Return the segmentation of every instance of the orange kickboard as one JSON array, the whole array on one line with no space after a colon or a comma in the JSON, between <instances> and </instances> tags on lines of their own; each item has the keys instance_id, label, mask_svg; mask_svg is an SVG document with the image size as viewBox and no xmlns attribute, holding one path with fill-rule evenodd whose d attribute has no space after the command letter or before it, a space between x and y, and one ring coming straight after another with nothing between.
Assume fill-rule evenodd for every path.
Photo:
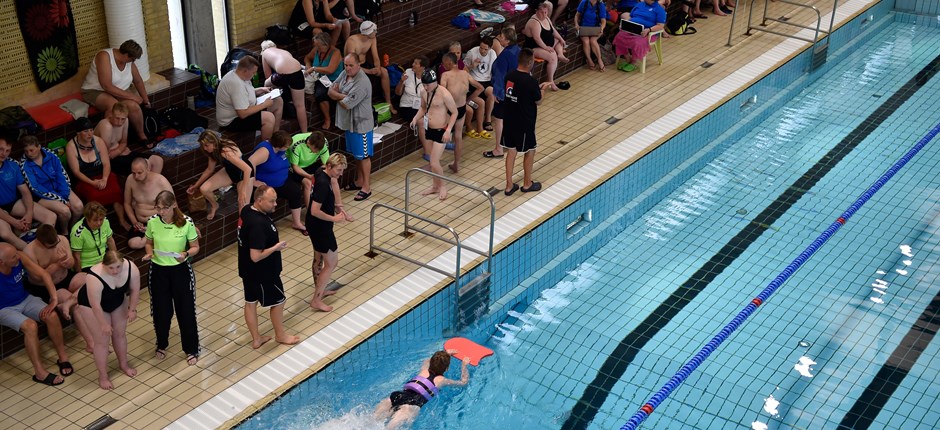
<instances>
[{"instance_id":1,"label":"orange kickboard","mask_svg":"<svg viewBox=\"0 0 940 430\"><path fill-rule=\"evenodd\" d=\"M470 357L470 364L476 367L483 358L494 354L494 351L484 346L478 344L466 338L458 337L447 340L444 345L444 350L456 350L453 356L463 361L464 357Z\"/></svg>"}]
</instances>

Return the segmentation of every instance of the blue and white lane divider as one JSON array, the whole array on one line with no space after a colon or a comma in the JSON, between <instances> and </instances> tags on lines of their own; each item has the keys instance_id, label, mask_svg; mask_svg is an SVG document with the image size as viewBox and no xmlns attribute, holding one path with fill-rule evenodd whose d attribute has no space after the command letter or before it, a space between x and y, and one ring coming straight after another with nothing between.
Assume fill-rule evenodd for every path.
<instances>
[{"instance_id":1,"label":"blue and white lane divider","mask_svg":"<svg viewBox=\"0 0 940 430\"><path fill-rule=\"evenodd\" d=\"M685 380L735 331L739 328L742 323L785 282L824 244L870 199L899 171L940 132L940 122L931 130L884 173L839 217L808 246L744 308L719 332L703 347L655 394L622 426L620 430L634 430Z\"/></svg>"}]
</instances>

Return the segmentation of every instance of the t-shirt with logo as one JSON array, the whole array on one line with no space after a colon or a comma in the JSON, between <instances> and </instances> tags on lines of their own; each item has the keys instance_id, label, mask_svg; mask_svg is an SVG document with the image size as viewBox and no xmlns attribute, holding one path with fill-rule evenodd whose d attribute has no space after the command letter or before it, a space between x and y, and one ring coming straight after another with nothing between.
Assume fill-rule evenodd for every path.
<instances>
[{"instance_id":1,"label":"t-shirt with logo","mask_svg":"<svg viewBox=\"0 0 940 430\"><path fill-rule=\"evenodd\" d=\"M157 251L180 253L186 251L189 247L189 243L194 241L199 237L191 217L184 216L186 222L181 228L172 223L165 223L159 215L155 214L148 219L146 228L145 237L153 242L153 246L154 252L152 260L153 264L161 266L173 266L181 264L175 257L171 256L162 255Z\"/></svg>"},{"instance_id":2,"label":"t-shirt with logo","mask_svg":"<svg viewBox=\"0 0 940 430\"><path fill-rule=\"evenodd\" d=\"M480 55L480 47L474 47L468 51L465 57L467 64L473 65L475 60L479 59L480 63L475 66L469 67L468 71L473 78L479 82L488 82L492 80L492 66L498 56L493 49L490 49L485 56Z\"/></svg>"},{"instance_id":3,"label":"t-shirt with logo","mask_svg":"<svg viewBox=\"0 0 940 430\"><path fill-rule=\"evenodd\" d=\"M0 205L7 205L16 201L18 197L17 190L17 186L24 184L24 179L19 164L11 160L4 160L0 166Z\"/></svg>"},{"instance_id":4,"label":"t-shirt with logo","mask_svg":"<svg viewBox=\"0 0 940 430\"><path fill-rule=\"evenodd\" d=\"M238 273L241 278L260 279L280 276L282 268L281 251L276 251L265 258L257 262L252 261L250 255L250 249L264 250L275 245L279 242L279 236L276 228L270 216L252 208L249 204L242 209L239 217L237 230L238 246Z\"/></svg>"},{"instance_id":5,"label":"t-shirt with logo","mask_svg":"<svg viewBox=\"0 0 940 430\"><path fill-rule=\"evenodd\" d=\"M290 164L295 165L303 169L307 169L310 166L316 163L325 164L330 156L328 145L324 144L320 152L314 153L305 142L312 133L302 133L293 136L291 145L287 151L287 158Z\"/></svg>"},{"instance_id":6,"label":"t-shirt with logo","mask_svg":"<svg viewBox=\"0 0 940 430\"><path fill-rule=\"evenodd\" d=\"M27 298L28 294L23 285L23 279L25 273L21 262L12 268L10 275L0 273L0 309L17 305Z\"/></svg>"},{"instance_id":7,"label":"t-shirt with logo","mask_svg":"<svg viewBox=\"0 0 940 430\"><path fill-rule=\"evenodd\" d=\"M504 124L512 124L512 128L517 128L524 131L534 133L537 115L537 102L541 100L541 92L537 80L528 73L514 70L507 73L505 96L503 103L507 103L504 109Z\"/></svg>"},{"instance_id":8,"label":"t-shirt with logo","mask_svg":"<svg viewBox=\"0 0 940 430\"><path fill-rule=\"evenodd\" d=\"M85 219L83 217L79 222L74 225L69 236L71 251L80 253L81 266L83 269L94 265L102 261L108 244L108 240L113 234L109 221L105 218L100 228L96 231L89 229L85 223Z\"/></svg>"}]
</instances>

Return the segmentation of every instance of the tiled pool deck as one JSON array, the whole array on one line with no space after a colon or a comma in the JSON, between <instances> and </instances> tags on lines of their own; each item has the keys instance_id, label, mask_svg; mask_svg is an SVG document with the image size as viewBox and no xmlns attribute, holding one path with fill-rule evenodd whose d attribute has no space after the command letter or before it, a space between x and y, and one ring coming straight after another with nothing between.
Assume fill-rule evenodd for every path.
<instances>
[{"instance_id":1,"label":"tiled pool deck","mask_svg":"<svg viewBox=\"0 0 940 430\"><path fill-rule=\"evenodd\" d=\"M31 367L23 351L0 362L0 384L6 394L0 401L0 422L5 429L85 428L106 414L118 421L108 428L154 429L176 424L177 428L230 427L280 392L313 373L447 284L446 279L384 254L368 259L369 211L375 202L403 208L405 172L423 164L417 153L373 175L373 197L365 202L353 202L351 193L343 197L356 222L335 225L340 249L340 265L333 278L345 286L329 302L335 310L327 314L312 311L307 304L312 293L309 240L290 228L288 220L278 223L281 237L289 242L282 275L288 297L285 315L287 329L306 340L293 348L270 343L253 351L243 320L241 283L236 271L236 250L234 245L196 264L198 316L203 353L197 366L186 366L175 326L171 331L170 355L164 361L155 360L152 323L147 311L128 327L129 355L139 374L133 379L121 374L112 355L111 366L115 390L99 390L93 360L73 327L64 332L75 372L62 386L51 388L30 381ZM539 110L538 145L534 177L548 187L538 194L497 195L497 250L635 160L801 51L807 43L762 33L744 37L746 9L742 3L732 47L726 46L731 18L712 16L695 24L698 34L664 40L664 65L649 63L646 74L617 72L612 66L604 73L582 70L566 76L573 89L549 94ZM452 187L451 197L443 202L417 194L427 186L427 177L419 177L412 189L412 203L422 213L456 226L466 236L487 226L489 218L484 200ZM504 160L483 159L479 153L492 148L493 140L467 139L460 173L450 176L483 189L503 187ZM402 239L392 222L378 223L377 241L404 250L413 258L429 261L449 252L451 246L420 238ZM839 7L835 22L846 22L876 1L852 0ZM770 16L787 15L793 23L816 21L805 12L786 12L793 8L773 2ZM248 376L265 366L280 378L265 378L269 386L256 385ZM51 345L42 341L43 360L53 371L55 358ZM260 318L262 332L272 332L266 311ZM810 2L828 14L832 1ZM139 309L148 309L149 295L144 291ZM517 182L521 180L521 156L516 167ZM612 117L622 119L611 125L606 121Z\"/></svg>"}]
</instances>

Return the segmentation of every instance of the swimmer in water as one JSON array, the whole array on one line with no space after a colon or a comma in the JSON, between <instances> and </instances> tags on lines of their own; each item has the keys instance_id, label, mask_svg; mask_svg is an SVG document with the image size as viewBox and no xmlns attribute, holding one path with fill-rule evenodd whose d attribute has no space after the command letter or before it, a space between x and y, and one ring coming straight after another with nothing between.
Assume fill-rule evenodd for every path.
<instances>
[{"instance_id":1,"label":"swimmer in water","mask_svg":"<svg viewBox=\"0 0 940 430\"><path fill-rule=\"evenodd\" d=\"M385 429L395 429L411 424L418 415L422 406L438 394L440 388L447 386L462 386L467 384L469 380L468 365L470 361L469 357L463 359L460 380L447 379L443 375L449 367L454 350L435 352L429 360L425 360L420 370L416 376L403 386L402 390L393 392L377 406L373 416L378 420L384 421L391 418Z\"/></svg>"}]
</instances>

